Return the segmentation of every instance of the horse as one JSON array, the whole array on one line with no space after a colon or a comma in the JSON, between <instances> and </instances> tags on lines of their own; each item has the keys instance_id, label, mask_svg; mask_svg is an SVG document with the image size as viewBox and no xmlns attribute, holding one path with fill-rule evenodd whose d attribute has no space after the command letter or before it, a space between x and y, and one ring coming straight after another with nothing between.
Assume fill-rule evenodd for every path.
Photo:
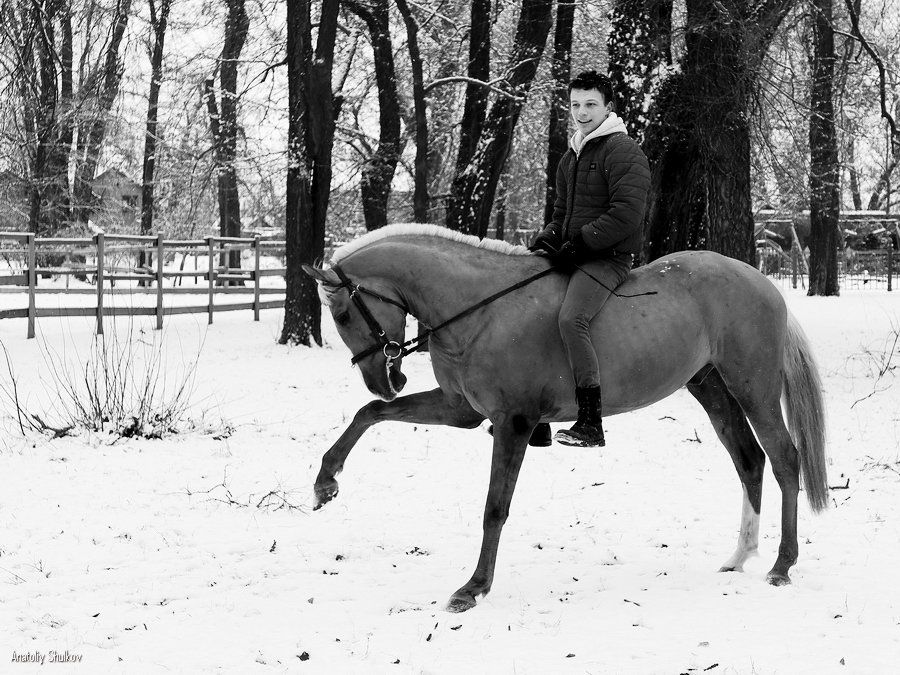
<instances>
[{"instance_id":1,"label":"horse","mask_svg":"<svg viewBox=\"0 0 900 675\"><path fill-rule=\"evenodd\" d=\"M476 429L486 418L493 424L492 458L479 557L472 577L449 598L448 611L466 611L491 589L499 541L531 432L539 422L567 422L577 415L573 378L556 322L569 277L554 270L549 260L520 247L427 225L392 225L369 233L335 251L329 267L302 266L318 283L318 291L370 392L379 397L358 410L348 427L324 455L314 486L317 509L338 495L337 477L354 445L369 427L385 420ZM797 503L801 476L813 512L827 508L824 412L819 375L808 341L777 288L752 266L709 251L674 252L632 271L590 326L599 361L605 416L626 413L657 402L684 386L705 409L741 480L743 495L738 546L719 571L743 571L744 562L757 552L763 473L767 455L781 491L781 542L767 581L776 586L790 583L789 571L798 558ZM407 313L427 327L431 361L438 388L400 397L406 378L402 372L405 335Z\"/></svg>"}]
</instances>

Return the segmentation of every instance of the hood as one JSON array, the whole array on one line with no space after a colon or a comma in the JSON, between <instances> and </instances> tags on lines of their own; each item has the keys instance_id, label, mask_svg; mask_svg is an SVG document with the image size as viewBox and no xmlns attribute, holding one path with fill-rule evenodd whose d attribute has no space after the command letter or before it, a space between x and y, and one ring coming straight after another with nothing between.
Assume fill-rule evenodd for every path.
<instances>
[{"instance_id":1,"label":"hood","mask_svg":"<svg viewBox=\"0 0 900 675\"><path fill-rule=\"evenodd\" d=\"M616 113L610 112L600 126L588 135L584 136L579 130L570 138L570 146L578 156L584 144L588 141L607 135L620 132L627 133L627 131L623 121Z\"/></svg>"}]
</instances>

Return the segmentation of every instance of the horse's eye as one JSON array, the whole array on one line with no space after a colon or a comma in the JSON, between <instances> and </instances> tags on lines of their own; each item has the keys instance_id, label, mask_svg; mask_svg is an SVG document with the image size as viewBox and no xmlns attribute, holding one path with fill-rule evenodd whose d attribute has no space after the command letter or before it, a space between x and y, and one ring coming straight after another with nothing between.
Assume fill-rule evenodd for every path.
<instances>
[{"instance_id":1,"label":"horse's eye","mask_svg":"<svg viewBox=\"0 0 900 675\"><path fill-rule=\"evenodd\" d=\"M337 315L334 319L337 324L342 326L347 324L350 320L350 316L349 312L344 311Z\"/></svg>"}]
</instances>

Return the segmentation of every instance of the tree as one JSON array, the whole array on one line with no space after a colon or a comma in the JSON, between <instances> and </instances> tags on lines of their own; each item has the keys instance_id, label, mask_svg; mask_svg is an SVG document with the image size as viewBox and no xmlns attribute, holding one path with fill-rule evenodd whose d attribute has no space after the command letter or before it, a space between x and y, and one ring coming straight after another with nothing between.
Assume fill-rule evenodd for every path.
<instances>
[{"instance_id":1,"label":"tree","mask_svg":"<svg viewBox=\"0 0 900 675\"><path fill-rule=\"evenodd\" d=\"M489 90L485 85L490 78L491 26L491 0L472 0L469 31L469 55L467 65L467 78L462 119L460 123L459 140L455 174L460 175L466 171L474 155L477 144L483 130L487 112Z\"/></svg>"},{"instance_id":2,"label":"tree","mask_svg":"<svg viewBox=\"0 0 900 675\"><path fill-rule=\"evenodd\" d=\"M372 46L379 105L379 125L380 133L377 147L367 159L363 168L360 186L366 229L371 231L387 225L387 209L391 186L401 150L400 127L400 110L393 52L389 26L388 0L369 0L368 4L354 0L344 0L344 4L362 19L368 30Z\"/></svg>"},{"instance_id":3,"label":"tree","mask_svg":"<svg viewBox=\"0 0 900 675\"><path fill-rule=\"evenodd\" d=\"M879 178L868 204L869 210L876 210L880 209L889 210L890 206L889 194L891 174L900 163L900 132L894 116L900 111L900 97L895 92L892 102L888 103L888 96L887 69L881 56L872 46L862 33L859 25L860 15L860 2L852 0L844 0L850 19L852 36L858 40L877 67L879 78L879 101L881 117L885 120L888 126L890 148L889 157L885 164L884 170Z\"/></svg>"},{"instance_id":4,"label":"tree","mask_svg":"<svg viewBox=\"0 0 900 675\"><path fill-rule=\"evenodd\" d=\"M71 144L71 22L65 19L66 5L60 0L46 0L16 5L3 3L0 24L11 56L9 71L15 97L18 101L20 135L14 142L24 150L21 163L26 173L28 224L29 230L40 235L52 234L62 228L68 220L69 212L67 173L70 145L64 144L67 138ZM59 51L56 44L56 23L59 18L63 25L63 44Z\"/></svg>"},{"instance_id":5,"label":"tree","mask_svg":"<svg viewBox=\"0 0 900 675\"><path fill-rule=\"evenodd\" d=\"M552 83L548 131L548 145L546 175L546 197L543 222L548 224L552 218L556 192L556 174L559 162L568 147L568 137L567 133L569 116L568 91L568 83L571 78L571 58L575 9L575 3L570 0L558 0L554 36L554 47L553 60L551 65Z\"/></svg>"},{"instance_id":6,"label":"tree","mask_svg":"<svg viewBox=\"0 0 900 675\"><path fill-rule=\"evenodd\" d=\"M430 81L423 85L423 96L427 99L428 127L428 145L425 158L428 184L430 216L428 221L443 220L443 215L434 214L434 209L444 204L452 175L458 146L459 134L458 96L455 87L443 85L459 80L460 62L467 63L468 49L465 38L468 32L468 23L465 18L471 10L463 3L450 3L424 15L418 26L423 64L423 77Z\"/></svg>"},{"instance_id":7,"label":"tree","mask_svg":"<svg viewBox=\"0 0 900 675\"><path fill-rule=\"evenodd\" d=\"M228 11L225 27L224 43L218 65L221 85L220 104L216 102L213 77L206 79L206 98L215 152L219 202L220 234L225 237L241 237L240 199L238 189L236 160L237 156L237 143L240 127L237 116L238 104L237 80L238 64L249 28L249 21L243 0L225 0ZM230 250L228 268L240 268L241 262L239 250Z\"/></svg>"},{"instance_id":8,"label":"tree","mask_svg":"<svg viewBox=\"0 0 900 675\"><path fill-rule=\"evenodd\" d=\"M405 24L407 32L407 45L410 59L414 110L416 153L414 163L414 183L413 210L415 222L429 222L429 180L428 165L429 137L422 58L419 47L418 26L406 0L395 0Z\"/></svg>"},{"instance_id":9,"label":"tree","mask_svg":"<svg viewBox=\"0 0 900 675\"><path fill-rule=\"evenodd\" d=\"M751 199L749 106L763 58L771 39L794 0L687 0L684 50L675 69L668 73L657 87L643 144L652 168L651 192L644 257L650 260L678 249L710 249L753 264L755 260L754 230ZM611 34L610 41L620 45L641 37L630 33L641 21L617 23L625 32ZM617 2L616 11L640 11L639 3ZM653 71L644 64L636 64L635 78L642 82L645 73Z\"/></svg>"},{"instance_id":10,"label":"tree","mask_svg":"<svg viewBox=\"0 0 900 675\"><path fill-rule=\"evenodd\" d=\"M171 0L160 0L158 11L156 0L148 0L153 44L150 50L151 76L147 112L142 182L141 224L140 229L141 234L151 234L153 226L154 200L154 178L156 161L159 97L163 76L163 61L164 45Z\"/></svg>"},{"instance_id":11,"label":"tree","mask_svg":"<svg viewBox=\"0 0 900 675\"><path fill-rule=\"evenodd\" d=\"M448 203L446 223L452 229L482 237L486 236L496 189L512 144L514 130L537 70L552 21L552 0L523 0L512 48L502 79L492 89L498 90L498 97L492 104L483 128L475 140L475 148L470 161L462 170L458 164Z\"/></svg>"},{"instance_id":12,"label":"tree","mask_svg":"<svg viewBox=\"0 0 900 675\"><path fill-rule=\"evenodd\" d=\"M812 0L813 46L811 92L811 110L809 127L810 157L810 226L809 295L838 295L837 254L840 239L838 225L840 198L838 153L832 92L833 88L835 57L832 0Z\"/></svg>"},{"instance_id":13,"label":"tree","mask_svg":"<svg viewBox=\"0 0 900 675\"><path fill-rule=\"evenodd\" d=\"M672 0L618 0L610 14L611 29L608 41L609 69L617 97L618 113L623 119L631 134L640 142L647 124L649 108L653 101L653 90L659 69L672 65L671 42Z\"/></svg>"},{"instance_id":14,"label":"tree","mask_svg":"<svg viewBox=\"0 0 900 675\"><path fill-rule=\"evenodd\" d=\"M92 185L107 132L109 115L118 94L123 72L123 66L120 56L120 49L127 25L131 7L131 0L117 0L103 61L102 68L91 72L82 87L90 105L82 116L78 134L78 155L79 163L75 173L75 182L73 188L73 198L75 209L75 218L79 223L86 224L93 205Z\"/></svg>"},{"instance_id":15,"label":"tree","mask_svg":"<svg viewBox=\"0 0 900 675\"><path fill-rule=\"evenodd\" d=\"M286 222L286 290L284 324L279 342L309 345L314 341L321 346L321 310L315 282L303 273L301 264L313 264L324 255L325 225L332 174L331 160L336 116L336 108L331 86L339 4L339 0L322 0L315 50L312 43L311 0L289 2L287 8L287 58L289 97L288 158Z\"/></svg>"}]
</instances>

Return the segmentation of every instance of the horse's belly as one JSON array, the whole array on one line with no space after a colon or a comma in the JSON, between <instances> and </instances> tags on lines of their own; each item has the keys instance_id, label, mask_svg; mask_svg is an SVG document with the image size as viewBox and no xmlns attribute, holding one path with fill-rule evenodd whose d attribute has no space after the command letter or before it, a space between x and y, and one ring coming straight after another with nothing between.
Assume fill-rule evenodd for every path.
<instances>
[{"instance_id":1,"label":"horse's belly","mask_svg":"<svg viewBox=\"0 0 900 675\"><path fill-rule=\"evenodd\" d=\"M677 308L672 304L666 308L631 306L619 312L601 313L592 326L592 340L599 359L605 411L611 414L637 409L661 400L681 387L701 368L708 363L711 355L710 340L705 323L697 308L687 303Z\"/></svg>"}]
</instances>

